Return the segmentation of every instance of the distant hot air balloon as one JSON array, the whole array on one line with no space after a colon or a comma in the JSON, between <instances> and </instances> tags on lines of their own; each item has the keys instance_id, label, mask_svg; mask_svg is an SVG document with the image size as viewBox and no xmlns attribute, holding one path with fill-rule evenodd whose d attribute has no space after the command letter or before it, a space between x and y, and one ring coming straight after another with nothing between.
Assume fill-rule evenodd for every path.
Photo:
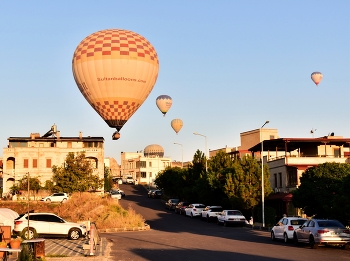
<instances>
[{"instance_id":1,"label":"distant hot air balloon","mask_svg":"<svg viewBox=\"0 0 350 261\"><path fill-rule=\"evenodd\" d=\"M74 53L72 63L72 68L75 81L82 94L89 103L95 110L111 128L115 128L118 130L112 135L113 139L118 139L120 136L119 131L142 104L148 96L152 90L158 77L159 65L158 57L154 48L147 39L140 35L131 31L119 29L109 29L96 32L86 37L77 47Z\"/></svg>"},{"instance_id":2,"label":"distant hot air balloon","mask_svg":"<svg viewBox=\"0 0 350 261\"><path fill-rule=\"evenodd\" d=\"M320 72L314 72L311 74L311 78L313 82L317 85L320 83L323 77L322 73Z\"/></svg>"},{"instance_id":3,"label":"distant hot air balloon","mask_svg":"<svg viewBox=\"0 0 350 261\"><path fill-rule=\"evenodd\" d=\"M171 122L171 126L177 134L180 131L183 126L183 121L180 119L173 119Z\"/></svg>"},{"instance_id":4,"label":"distant hot air balloon","mask_svg":"<svg viewBox=\"0 0 350 261\"><path fill-rule=\"evenodd\" d=\"M168 111L172 105L172 98L170 96L166 95L159 95L156 100L156 104L159 109L163 114L164 117L165 115Z\"/></svg>"}]
</instances>

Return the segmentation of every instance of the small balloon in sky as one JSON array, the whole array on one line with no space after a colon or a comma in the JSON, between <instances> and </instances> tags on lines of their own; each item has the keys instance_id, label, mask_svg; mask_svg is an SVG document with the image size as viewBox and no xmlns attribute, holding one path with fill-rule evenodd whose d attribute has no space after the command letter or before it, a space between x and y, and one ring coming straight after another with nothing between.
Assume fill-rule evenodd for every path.
<instances>
[{"instance_id":1,"label":"small balloon in sky","mask_svg":"<svg viewBox=\"0 0 350 261\"><path fill-rule=\"evenodd\" d=\"M164 117L165 115L168 111L172 105L172 98L170 96L166 95L159 95L156 100L156 104L159 109L163 114Z\"/></svg>"},{"instance_id":2,"label":"small balloon in sky","mask_svg":"<svg viewBox=\"0 0 350 261\"><path fill-rule=\"evenodd\" d=\"M140 35L131 31L120 29L108 29L96 32L83 39L77 47L74 53L72 63L73 76L78 87L83 96L92 107L111 128L116 128L117 131L112 135L112 140L117 140L120 136L119 131L130 118L139 108L150 94L156 82L158 76L159 66L158 56L155 49L147 39Z\"/></svg>"},{"instance_id":3,"label":"small balloon in sky","mask_svg":"<svg viewBox=\"0 0 350 261\"><path fill-rule=\"evenodd\" d=\"M323 77L322 73L320 72L314 72L311 74L311 78L313 82L317 85L320 83Z\"/></svg>"},{"instance_id":4,"label":"small balloon in sky","mask_svg":"<svg viewBox=\"0 0 350 261\"><path fill-rule=\"evenodd\" d=\"M183 126L183 121L180 119L173 119L171 122L171 126L177 134L178 134L178 133L181 129Z\"/></svg>"}]
</instances>

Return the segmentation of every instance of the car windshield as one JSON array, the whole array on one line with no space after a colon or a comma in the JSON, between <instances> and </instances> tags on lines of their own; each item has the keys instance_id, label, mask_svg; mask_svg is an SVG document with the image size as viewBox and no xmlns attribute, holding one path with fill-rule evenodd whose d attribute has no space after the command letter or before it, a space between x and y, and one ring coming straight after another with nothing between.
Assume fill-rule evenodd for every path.
<instances>
[{"instance_id":1,"label":"car windshield","mask_svg":"<svg viewBox=\"0 0 350 261\"><path fill-rule=\"evenodd\" d=\"M211 208L211 211L214 212L222 212L223 209L221 208Z\"/></svg>"},{"instance_id":2,"label":"car windshield","mask_svg":"<svg viewBox=\"0 0 350 261\"><path fill-rule=\"evenodd\" d=\"M194 205L194 207L199 208L205 208L207 206L203 205Z\"/></svg>"},{"instance_id":3,"label":"car windshield","mask_svg":"<svg viewBox=\"0 0 350 261\"><path fill-rule=\"evenodd\" d=\"M298 219L300 220L291 220L291 225L298 225L299 226L304 224L305 222L305 220Z\"/></svg>"},{"instance_id":4,"label":"car windshield","mask_svg":"<svg viewBox=\"0 0 350 261\"><path fill-rule=\"evenodd\" d=\"M318 221L319 227L335 227L344 228L346 227L342 225L339 221L333 220L326 220L324 221Z\"/></svg>"},{"instance_id":5,"label":"car windshield","mask_svg":"<svg viewBox=\"0 0 350 261\"><path fill-rule=\"evenodd\" d=\"M228 211L227 214L230 215L241 215L243 214L239 211L235 211L237 210L233 211Z\"/></svg>"}]
</instances>

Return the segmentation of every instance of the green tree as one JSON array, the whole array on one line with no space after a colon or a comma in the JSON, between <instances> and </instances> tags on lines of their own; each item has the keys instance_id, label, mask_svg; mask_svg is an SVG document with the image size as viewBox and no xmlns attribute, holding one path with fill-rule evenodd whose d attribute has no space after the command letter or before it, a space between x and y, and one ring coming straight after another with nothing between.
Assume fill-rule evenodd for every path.
<instances>
[{"instance_id":1,"label":"green tree","mask_svg":"<svg viewBox=\"0 0 350 261\"><path fill-rule=\"evenodd\" d=\"M81 192L97 190L103 186L103 179L100 179L98 174L94 175L92 166L90 162L85 157L85 153L81 152L75 153L71 152L67 154L64 164L60 167L56 165L52 167L53 175L52 181L55 183L54 190L68 193L77 192Z\"/></svg>"},{"instance_id":2,"label":"green tree","mask_svg":"<svg viewBox=\"0 0 350 261\"><path fill-rule=\"evenodd\" d=\"M295 207L302 208L305 214L309 216L314 216L322 218L335 218L345 222L346 218L346 213L344 213L344 206L346 207L349 203L349 191L348 193L349 187L344 187L344 183L349 184L350 169L350 165L345 163L325 163L317 166L308 168L302 175L300 179L301 184L298 189L294 190L292 200Z\"/></svg>"},{"instance_id":3,"label":"green tree","mask_svg":"<svg viewBox=\"0 0 350 261\"><path fill-rule=\"evenodd\" d=\"M112 186L113 186L113 182L111 174L111 169L109 167L105 166L104 169L104 190L107 191L111 190Z\"/></svg>"},{"instance_id":4,"label":"green tree","mask_svg":"<svg viewBox=\"0 0 350 261\"><path fill-rule=\"evenodd\" d=\"M162 189L164 192L164 194L173 197L175 196L180 198L180 199L184 197L184 193L183 189L185 185L184 178L183 179L184 173L185 171L186 173L186 169L182 169L178 167L171 168L169 167L164 170L159 172L154 182L158 188Z\"/></svg>"},{"instance_id":5,"label":"green tree","mask_svg":"<svg viewBox=\"0 0 350 261\"><path fill-rule=\"evenodd\" d=\"M31 193L35 196L42 187L41 186L39 177L30 177L30 174L29 177L29 193ZM19 190L28 191L28 176L26 175L21 179L19 180L17 185L15 185L10 189L17 193Z\"/></svg>"}]
</instances>

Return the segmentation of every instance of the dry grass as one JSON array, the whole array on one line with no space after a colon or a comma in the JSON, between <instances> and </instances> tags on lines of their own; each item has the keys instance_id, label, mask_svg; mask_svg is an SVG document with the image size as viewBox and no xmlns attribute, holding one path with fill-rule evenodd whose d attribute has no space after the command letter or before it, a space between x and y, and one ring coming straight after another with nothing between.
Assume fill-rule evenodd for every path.
<instances>
[{"instance_id":1,"label":"dry grass","mask_svg":"<svg viewBox=\"0 0 350 261\"><path fill-rule=\"evenodd\" d=\"M85 221L89 220L96 223L97 227L102 229L107 228L119 228L138 227L144 225L144 218L135 212L130 206L128 210L123 209L115 199L107 198L103 198L97 195L88 193L74 193L67 202L63 204L59 203L49 203L38 201L30 201L29 205L29 209L35 212L45 212L54 213L68 221L76 222L79 221ZM0 201L0 207L10 208L20 214L28 211L28 206L26 201Z\"/></svg>"}]
</instances>

